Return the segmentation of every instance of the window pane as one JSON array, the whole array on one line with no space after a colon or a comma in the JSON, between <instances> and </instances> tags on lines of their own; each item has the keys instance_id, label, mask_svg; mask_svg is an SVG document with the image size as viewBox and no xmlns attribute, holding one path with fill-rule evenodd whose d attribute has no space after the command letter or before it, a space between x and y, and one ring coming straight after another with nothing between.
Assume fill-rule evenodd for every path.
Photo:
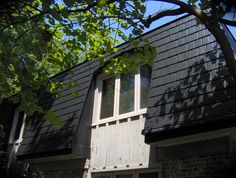
<instances>
[{"instance_id":1,"label":"window pane","mask_svg":"<svg viewBox=\"0 0 236 178\"><path fill-rule=\"evenodd\" d=\"M18 116L16 128L14 136L14 140L18 140L20 135L21 130L23 123L24 116L24 112L19 112L19 115Z\"/></svg>"},{"instance_id":2,"label":"window pane","mask_svg":"<svg viewBox=\"0 0 236 178\"><path fill-rule=\"evenodd\" d=\"M139 174L139 178L158 178L158 172L149 172L145 173L141 173Z\"/></svg>"},{"instance_id":3,"label":"window pane","mask_svg":"<svg viewBox=\"0 0 236 178\"><path fill-rule=\"evenodd\" d=\"M140 107L142 108L146 108L147 106L148 93L150 84L151 74L151 67L148 65L144 65L140 66L140 67L141 89L141 102Z\"/></svg>"},{"instance_id":4,"label":"window pane","mask_svg":"<svg viewBox=\"0 0 236 178\"><path fill-rule=\"evenodd\" d=\"M96 176L96 178L110 178L110 176L108 175L104 176L106 175L102 176Z\"/></svg>"},{"instance_id":5,"label":"window pane","mask_svg":"<svg viewBox=\"0 0 236 178\"><path fill-rule=\"evenodd\" d=\"M132 174L127 174L125 175L116 175L116 178L132 178Z\"/></svg>"},{"instance_id":6,"label":"window pane","mask_svg":"<svg viewBox=\"0 0 236 178\"><path fill-rule=\"evenodd\" d=\"M102 95L101 104L100 117L101 119L113 116L114 104L114 94L115 82L115 78L113 77L106 79L102 81Z\"/></svg>"},{"instance_id":7,"label":"window pane","mask_svg":"<svg viewBox=\"0 0 236 178\"><path fill-rule=\"evenodd\" d=\"M119 110L119 114L121 114L129 112L134 111L134 83L135 75L131 72L129 72L125 74L121 74L120 81L120 95Z\"/></svg>"}]
</instances>

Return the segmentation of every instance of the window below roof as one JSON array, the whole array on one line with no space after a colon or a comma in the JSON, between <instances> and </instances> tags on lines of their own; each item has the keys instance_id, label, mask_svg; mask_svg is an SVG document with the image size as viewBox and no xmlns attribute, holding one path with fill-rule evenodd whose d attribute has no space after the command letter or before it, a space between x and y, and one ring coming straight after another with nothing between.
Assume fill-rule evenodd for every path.
<instances>
[{"instance_id":1,"label":"window below roof","mask_svg":"<svg viewBox=\"0 0 236 178\"><path fill-rule=\"evenodd\" d=\"M103 79L101 82L102 87L101 100L100 117L101 118L103 118L112 117L114 112L114 105L115 87L115 77L108 77L110 78Z\"/></svg>"},{"instance_id":2,"label":"window below roof","mask_svg":"<svg viewBox=\"0 0 236 178\"><path fill-rule=\"evenodd\" d=\"M106 173L98 173L93 174L92 178L160 178L159 171L154 169L146 169L144 170L122 171L117 172L117 171Z\"/></svg>"},{"instance_id":3,"label":"window below roof","mask_svg":"<svg viewBox=\"0 0 236 178\"><path fill-rule=\"evenodd\" d=\"M94 115L96 121L101 122L109 120L122 119L120 118L131 117L139 114L143 114L146 112L147 102L148 93L149 89L151 74L151 67L147 64L138 66L138 73L136 74L130 71L126 73L118 75L111 75L101 74L97 79L97 86L95 94Z\"/></svg>"},{"instance_id":4,"label":"window below roof","mask_svg":"<svg viewBox=\"0 0 236 178\"><path fill-rule=\"evenodd\" d=\"M22 140L22 138L25 126L26 114L22 111L18 111L20 110L16 109L14 115L14 117L12 125L10 138L9 142L13 144L20 143Z\"/></svg>"},{"instance_id":5,"label":"window below roof","mask_svg":"<svg viewBox=\"0 0 236 178\"><path fill-rule=\"evenodd\" d=\"M14 140L18 140L20 138L21 132L22 127L24 119L24 111L23 113L22 111L18 113L18 119L17 119L15 131L14 136Z\"/></svg>"}]
</instances>

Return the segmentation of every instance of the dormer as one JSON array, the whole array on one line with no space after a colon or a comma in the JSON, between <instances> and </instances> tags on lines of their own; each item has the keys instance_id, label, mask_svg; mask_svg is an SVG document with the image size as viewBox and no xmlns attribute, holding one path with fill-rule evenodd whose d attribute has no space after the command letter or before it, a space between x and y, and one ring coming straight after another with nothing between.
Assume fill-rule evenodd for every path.
<instances>
[{"instance_id":1,"label":"dormer","mask_svg":"<svg viewBox=\"0 0 236 178\"><path fill-rule=\"evenodd\" d=\"M148 94L151 76L151 68L148 64L138 65L138 72L136 73L130 71L126 73L116 74L103 73L98 75L96 78L96 86L94 99L93 120L93 124L99 124L107 122L114 121L126 118L135 116L146 113L147 103Z\"/></svg>"}]
</instances>

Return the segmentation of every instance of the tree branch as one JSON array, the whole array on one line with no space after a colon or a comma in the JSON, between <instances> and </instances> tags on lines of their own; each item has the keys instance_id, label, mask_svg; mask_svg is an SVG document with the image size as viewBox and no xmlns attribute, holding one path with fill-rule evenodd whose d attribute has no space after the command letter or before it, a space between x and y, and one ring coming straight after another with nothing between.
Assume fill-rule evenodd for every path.
<instances>
[{"instance_id":1,"label":"tree branch","mask_svg":"<svg viewBox=\"0 0 236 178\"><path fill-rule=\"evenodd\" d=\"M19 39L25 36L25 34L32 30L36 27L38 26L37 22L36 24L27 29L15 39L15 43L13 45L9 50L7 56L9 56L15 47L17 42L18 42Z\"/></svg>"},{"instance_id":2,"label":"tree branch","mask_svg":"<svg viewBox=\"0 0 236 178\"><path fill-rule=\"evenodd\" d=\"M178 0L154 0L156 1L169 3L180 6L181 7L188 7L190 6L186 3L182 1Z\"/></svg>"},{"instance_id":3,"label":"tree branch","mask_svg":"<svg viewBox=\"0 0 236 178\"><path fill-rule=\"evenodd\" d=\"M174 4L180 6L181 9L187 13L188 13L197 17L203 21L204 20L209 20L208 16L200 9L195 6L191 5L188 4L182 1L178 0L156 0L156 1L169 3Z\"/></svg>"},{"instance_id":4,"label":"tree branch","mask_svg":"<svg viewBox=\"0 0 236 178\"><path fill-rule=\"evenodd\" d=\"M218 18L218 21L227 25L234 26L236 27L236 21L233 21L221 18Z\"/></svg>"},{"instance_id":5,"label":"tree branch","mask_svg":"<svg viewBox=\"0 0 236 178\"><path fill-rule=\"evenodd\" d=\"M142 19L140 19L141 23L147 28L149 27L152 22L157 20L161 18L166 16L170 16L179 15L185 13L185 11L181 8L177 8L179 9L169 10L164 10L162 11L149 16L148 18L144 20Z\"/></svg>"},{"instance_id":6,"label":"tree branch","mask_svg":"<svg viewBox=\"0 0 236 178\"><path fill-rule=\"evenodd\" d=\"M40 19L41 18L43 14L39 14L32 16L28 18L18 21L15 21L17 22L7 24L7 25L0 29L0 33L1 32L9 27L9 26L14 25L15 25L27 22L31 20L39 18L37 19Z\"/></svg>"},{"instance_id":7,"label":"tree branch","mask_svg":"<svg viewBox=\"0 0 236 178\"><path fill-rule=\"evenodd\" d=\"M40 9L34 6L29 3L27 3L27 2L23 0L19 0L19 3L23 4L26 8L27 6L32 8L33 9L34 9L39 12L41 13L44 12Z\"/></svg>"},{"instance_id":8,"label":"tree branch","mask_svg":"<svg viewBox=\"0 0 236 178\"><path fill-rule=\"evenodd\" d=\"M85 7L80 9L76 9L72 10L74 9L70 10L67 10L68 13L74 13L81 12L85 12L96 6L98 6L98 4L96 0L94 3L89 4ZM106 4L110 4L116 1L117 0L107 0L106 3Z\"/></svg>"},{"instance_id":9,"label":"tree branch","mask_svg":"<svg viewBox=\"0 0 236 178\"><path fill-rule=\"evenodd\" d=\"M188 4L182 1L178 0L156 0L154 1L161 2L170 3L179 6L179 8L174 10L166 10L158 13L159 15L156 14L157 17L151 21L149 20L150 21L149 24L155 20L157 20L165 16L174 15L179 15L185 13L189 13L187 14L193 15L200 19L203 23L203 20L206 24L207 23L211 21L210 17L200 9L195 6L191 5ZM148 22L147 25L146 27L148 27ZM144 22L145 24L145 21Z\"/></svg>"}]
</instances>

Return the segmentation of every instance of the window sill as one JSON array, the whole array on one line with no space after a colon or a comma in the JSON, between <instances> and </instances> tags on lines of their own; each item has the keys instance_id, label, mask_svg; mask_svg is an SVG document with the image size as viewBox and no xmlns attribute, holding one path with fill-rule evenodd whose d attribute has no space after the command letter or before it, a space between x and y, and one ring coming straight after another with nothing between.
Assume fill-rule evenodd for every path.
<instances>
[{"instance_id":1,"label":"window sill","mask_svg":"<svg viewBox=\"0 0 236 178\"><path fill-rule=\"evenodd\" d=\"M17 139L19 140L15 140L8 143L11 145L19 145L22 141L22 139Z\"/></svg>"},{"instance_id":2,"label":"window sill","mask_svg":"<svg viewBox=\"0 0 236 178\"><path fill-rule=\"evenodd\" d=\"M127 113L112 117L101 119L96 120L92 125L93 126L99 125L101 124L105 124L111 122L120 120L133 117L140 115L146 114L147 110L147 108L143 108L145 109L141 109L138 111L131 112Z\"/></svg>"}]
</instances>

